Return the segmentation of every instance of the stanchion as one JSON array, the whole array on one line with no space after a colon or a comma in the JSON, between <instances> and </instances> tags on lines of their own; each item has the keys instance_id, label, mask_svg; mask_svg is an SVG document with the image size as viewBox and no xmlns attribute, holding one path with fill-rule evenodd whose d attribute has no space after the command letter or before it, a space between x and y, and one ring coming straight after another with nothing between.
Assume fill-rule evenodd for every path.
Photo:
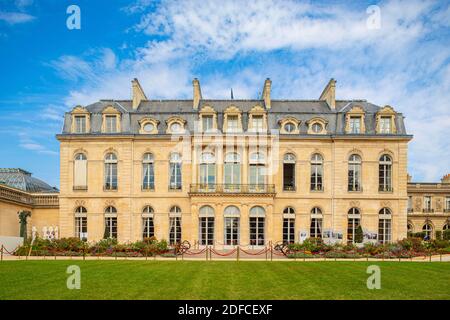
<instances>
[{"instance_id":1,"label":"stanchion","mask_svg":"<svg viewBox=\"0 0 450 320\"><path fill-rule=\"evenodd\" d=\"M206 261L208 261L208 248L207 246L205 251Z\"/></svg>"},{"instance_id":2,"label":"stanchion","mask_svg":"<svg viewBox=\"0 0 450 320\"><path fill-rule=\"evenodd\" d=\"M270 257L270 261L273 261L273 247L271 244Z\"/></svg>"},{"instance_id":3,"label":"stanchion","mask_svg":"<svg viewBox=\"0 0 450 320\"><path fill-rule=\"evenodd\" d=\"M3 250L4 246L2 244L1 249L1 261L3 261Z\"/></svg>"},{"instance_id":4,"label":"stanchion","mask_svg":"<svg viewBox=\"0 0 450 320\"><path fill-rule=\"evenodd\" d=\"M240 248L241 247L237 246L237 253L236 258L237 256L237 261L239 261L240 252Z\"/></svg>"}]
</instances>

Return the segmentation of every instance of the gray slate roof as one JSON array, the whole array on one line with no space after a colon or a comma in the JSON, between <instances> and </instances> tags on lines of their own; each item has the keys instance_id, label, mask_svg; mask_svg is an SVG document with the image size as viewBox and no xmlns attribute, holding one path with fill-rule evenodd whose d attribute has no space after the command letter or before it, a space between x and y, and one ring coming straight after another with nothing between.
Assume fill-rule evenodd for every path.
<instances>
[{"instance_id":1,"label":"gray slate roof","mask_svg":"<svg viewBox=\"0 0 450 320\"><path fill-rule=\"evenodd\" d=\"M139 134L139 120L145 117L152 117L160 122L158 128L159 134L165 134L167 128L166 120L172 116L177 116L186 120L186 127L190 132L194 132L194 123L199 120L198 113L205 104L213 107L217 113L218 127L221 131L223 122L223 116L225 109L231 105L237 106L242 112L243 128L247 129L249 111L256 105L264 106L264 102L260 100L211 100L205 99L200 101L199 109L194 111L192 100L143 100L137 109L133 110L131 100L101 100L85 107L91 114L91 134L101 134L102 110L112 104L122 115L121 134ZM336 100L336 110L331 109L325 101L317 100L271 100L271 109L267 110L269 129L279 129L279 120L290 116L301 120L300 135L305 135L307 131L306 122L312 118L319 117L328 121L327 133L335 135L345 134L345 113L356 105L361 106L365 111L365 119L366 135L375 135L375 125L376 113L382 108L365 100ZM404 123L404 118L401 113L397 113L396 122L397 131L396 135L407 135ZM70 134L71 122L71 114L66 112L63 134Z\"/></svg>"},{"instance_id":2,"label":"gray slate roof","mask_svg":"<svg viewBox=\"0 0 450 320\"><path fill-rule=\"evenodd\" d=\"M20 190L32 193L55 193L59 192L57 188L52 187L43 181L38 179L31 176L31 173L19 168L0 168L0 183Z\"/></svg>"}]
</instances>

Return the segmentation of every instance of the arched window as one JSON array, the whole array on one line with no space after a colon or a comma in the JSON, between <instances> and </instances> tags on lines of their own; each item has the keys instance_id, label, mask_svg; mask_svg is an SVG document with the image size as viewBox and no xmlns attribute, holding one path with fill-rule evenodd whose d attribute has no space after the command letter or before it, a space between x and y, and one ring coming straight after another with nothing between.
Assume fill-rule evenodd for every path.
<instances>
[{"instance_id":1,"label":"arched window","mask_svg":"<svg viewBox=\"0 0 450 320\"><path fill-rule=\"evenodd\" d=\"M361 158L359 155L353 154L349 157L348 168L348 191L360 191L362 190L361 185Z\"/></svg>"},{"instance_id":2,"label":"arched window","mask_svg":"<svg viewBox=\"0 0 450 320\"><path fill-rule=\"evenodd\" d=\"M117 212L116 208L112 206L108 206L105 211L105 224L104 239L112 238L117 239L117 231L118 227L117 220Z\"/></svg>"},{"instance_id":3,"label":"arched window","mask_svg":"<svg viewBox=\"0 0 450 320\"><path fill-rule=\"evenodd\" d=\"M360 218L361 220L360 212L358 208L351 208L348 212L348 217L347 238L347 242L351 244L362 242L362 239L356 239L357 233L358 232L356 232L360 225Z\"/></svg>"},{"instance_id":4,"label":"arched window","mask_svg":"<svg viewBox=\"0 0 450 320\"><path fill-rule=\"evenodd\" d=\"M203 190L215 190L215 180L216 166L214 154L210 152L202 152L200 162L199 178L200 188Z\"/></svg>"},{"instance_id":5,"label":"arched window","mask_svg":"<svg viewBox=\"0 0 450 320\"><path fill-rule=\"evenodd\" d=\"M283 162L283 190L288 191L294 191L295 189L295 176L296 158L294 154L290 153L284 155Z\"/></svg>"},{"instance_id":6,"label":"arched window","mask_svg":"<svg viewBox=\"0 0 450 320\"><path fill-rule=\"evenodd\" d=\"M86 190L87 188L87 159L86 155L82 153L79 153L75 155L74 162L74 186L73 184L74 190Z\"/></svg>"},{"instance_id":7,"label":"arched window","mask_svg":"<svg viewBox=\"0 0 450 320\"><path fill-rule=\"evenodd\" d=\"M392 217L390 209L386 208L382 208L379 212L379 216L378 235L378 241L381 243L387 243L391 241L391 234L392 224L391 219Z\"/></svg>"},{"instance_id":8,"label":"arched window","mask_svg":"<svg viewBox=\"0 0 450 320\"><path fill-rule=\"evenodd\" d=\"M169 218L169 243L170 245L174 245L181 242L182 227L181 224L181 210L178 206L174 206L170 209Z\"/></svg>"},{"instance_id":9,"label":"arched window","mask_svg":"<svg viewBox=\"0 0 450 320\"><path fill-rule=\"evenodd\" d=\"M265 184L265 166L266 160L263 154L259 152L254 153L250 154L249 165L250 169L249 178L249 182L250 186L249 187L250 191L255 191L264 190Z\"/></svg>"},{"instance_id":10,"label":"arched window","mask_svg":"<svg viewBox=\"0 0 450 320\"><path fill-rule=\"evenodd\" d=\"M311 191L322 191L323 189L323 159L321 155L316 153L311 158L311 176L310 187Z\"/></svg>"},{"instance_id":11,"label":"arched window","mask_svg":"<svg viewBox=\"0 0 450 320\"><path fill-rule=\"evenodd\" d=\"M215 215L214 210L211 206L201 206L199 213L199 233L200 245L214 245L214 224L215 220L214 215Z\"/></svg>"},{"instance_id":12,"label":"arched window","mask_svg":"<svg viewBox=\"0 0 450 320\"><path fill-rule=\"evenodd\" d=\"M152 207L150 206L146 206L143 208L142 215L142 224L143 230L142 228L143 239L154 237L155 233L154 232L154 211Z\"/></svg>"},{"instance_id":13,"label":"arched window","mask_svg":"<svg viewBox=\"0 0 450 320\"><path fill-rule=\"evenodd\" d=\"M425 239L429 240L433 238L433 228L431 224L427 222L428 223L425 223L422 229L423 232L425 236Z\"/></svg>"},{"instance_id":14,"label":"arched window","mask_svg":"<svg viewBox=\"0 0 450 320\"><path fill-rule=\"evenodd\" d=\"M240 237L240 210L235 206L227 206L224 211L224 241L225 245L239 245Z\"/></svg>"},{"instance_id":15,"label":"arched window","mask_svg":"<svg viewBox=\"0 0 450 320\"><path fill-rule=\"evenodd\" d=\"M295 210L291 207L286 207L283 211L283 243L294 243L295 241Z\"/></svg>"},{"instance_id":16,"label":"arched window","mask_svg":"<svg viewBox=\"0 0 450 320\"><path fill-rule=\"evenodd\" d=\"M118 174L117 163L118 163L116 155L113 153L108 153L105 157L105 174L104 189L107 190L117 190L118 185L118 181L117 180Z\"/></svg>"},{"instance_id":17,"label":"arched window","mask_svg":"<svg viewBox=\"0 0 450 320\"><path fill-rule=\"evenodd\" d=\"M75 237L76 237L82 240L87 240L87 210L84 206L80 206L76 208L75 213Z\"/></svg>"},{"instance_id":18,"label":"arched window","mask_svg":"<svg viewBox=\"0 0 450 320\"><path fill-rule=\"evenodd\" d=\"M171 153L170 158L170 181L169 188L172 190L181 190L182 186L182 173L181 169L182 161L181 155L178 153Z\"/></svg>"},{"instance_id":19,"label":"arched window","mask_svg":"<svg viewBox=\"0 0 450 320\"><path fill-rule=\"evenodd\" d=\"M249 220L250 224L250 245L263 246L265 243L265 209L260 206L256 206L251 208L249 215L250 216Z\"/></svg>"},{"instance_id":20,"label":"arched window","mask_svg":"<svg viewBox=\"0 0 450 320\"><path fill-rule=\"evenodd\" d=\"M443 227L443 231L445 231L450 229L450 224L448 223L446 223Z\"/></svg>"},{"instance_id":21,"label":"arched window","mask_svg":"<svg viewBox=\"0 0 450 320\"><path fill-rule=\"evenodd\" d=\"M317 207L314 207L311 211L311 216L310 233L310 237L315 238L322 238L322 226L323 218L321 209Z\"/></svg>"},{"instance_id":22,"label":"arched window","mask_svg":"<svg viewBox=\"0 0 450 320\"><path fill-rule=\"evenodd\" d=\"M155 180L154 182L155 177L154 174L154 159L153 154L149 153L145 153L143 157L142 166L142 178L143 176L142 189L145 190L154 190L155 186Z\"/></svg>"},{"instance_id":23,"label":"arched window","mask_svg":"<svg viewBox=\"0 0 450 320\"><path fill-rule=\"evenodd\" d=\"M384 191L388 192L392 191L392 160L390 156L385 154L380 157L379 162L379 191Z\"/></svg>"},{"instance_id":24,"label":"arched window","mask_svg":"<svg viewBox=\"0 0 450 320\"><path fill-rule=\"evenodd\" d=\"M241 168L240 157L238 153L232 152L226 154L225 158L224 169L224 180L225 184L224 189L226 191L240 191L241 185Z\"/></svg>"}]
</instances>

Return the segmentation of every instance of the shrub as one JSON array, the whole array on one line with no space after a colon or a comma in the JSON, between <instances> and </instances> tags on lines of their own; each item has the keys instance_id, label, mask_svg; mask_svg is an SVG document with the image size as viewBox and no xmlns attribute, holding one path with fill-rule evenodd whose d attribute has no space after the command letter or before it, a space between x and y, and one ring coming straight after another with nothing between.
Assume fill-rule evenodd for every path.
<instances>
[{"instance_id":1,"label":"shrub","mask_svg":"<svg viewBox=\"0 0 450 320\"><path fill-rule=\"evenodd\" d=\"M450 229L446 229L448 230L444 230L442 233L442 239L445 240L450 240Z\"/></svg>"},{"instance_id":2,"label":"shrub","mask_svg":"<svg viewBox=\"0 0 450 320\"><path fill-rule=\"evenodd\" d=\"M363 230L360 224L355 231L355 242L358 243L362 243L363 241Z\"/></svg>"}]
</instances>

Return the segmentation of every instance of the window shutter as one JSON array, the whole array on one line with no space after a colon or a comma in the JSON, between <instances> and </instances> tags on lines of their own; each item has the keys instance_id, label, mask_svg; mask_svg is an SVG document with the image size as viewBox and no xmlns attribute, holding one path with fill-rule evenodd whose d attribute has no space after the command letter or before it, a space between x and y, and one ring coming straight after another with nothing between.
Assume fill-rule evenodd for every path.
<instances>
[{"instance_id":1,"label":"window shutter","mask_svg":"<svg viewBox=\"0 0 450 320\"><path fill-rule=\"evenodd\" d=\"M74 180L74 186L77 187L86 187L87 185L87 160L77 160L75 161Z\"/></svg>"}]
</instances>

